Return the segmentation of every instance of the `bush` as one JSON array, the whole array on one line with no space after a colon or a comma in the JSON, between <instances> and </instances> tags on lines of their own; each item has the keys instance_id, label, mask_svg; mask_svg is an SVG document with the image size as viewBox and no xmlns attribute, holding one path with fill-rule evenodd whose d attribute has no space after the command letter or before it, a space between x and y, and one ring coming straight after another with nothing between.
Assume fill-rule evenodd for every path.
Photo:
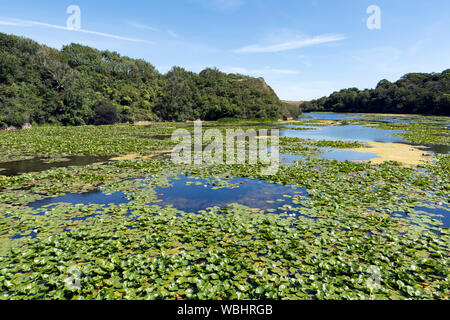
<instances>
[{"instance_id":1,"label":"bush","mask_svg":"<svg viewBox=\"0 0 450 320\"><path fill-rule=\"evenodd\" d=\"M230 123L237 122L241 121L241 119L235 118L221 118L217 120L217 122L222 123Z\"/></svg>"},{"instance_id":2,"label":"bush","mask_svg":"<svg viewBox=\"0 0 450 320\"><path fill-rule=\"evenodd\" d=\"M20 127L29 121L29 116L25 114L18 112L13 112L15 113L11 113L6 117L5 122L5 123L9 125L9 126Z\"/></svg>"},{"instance_id":3,"label":"bush","mask_svg":"<svg viewBox=\"0 0 450 320\"><path fill-rule=\"evenodd\" d=\"M95 105L93 109L94 115L92 118L90 123L96 125L105 125L117 123L119 119L119 115L116 106L114 106L111 102L104 100Z\"/></svg>"}]
</instances>

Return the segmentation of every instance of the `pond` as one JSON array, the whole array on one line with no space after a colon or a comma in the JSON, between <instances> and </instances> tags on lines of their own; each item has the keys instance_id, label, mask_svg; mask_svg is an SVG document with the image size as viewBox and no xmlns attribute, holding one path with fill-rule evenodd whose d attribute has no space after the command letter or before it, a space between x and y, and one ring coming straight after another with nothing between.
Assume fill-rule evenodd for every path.
<instances>
[{"instance_id":1,"label":"pond","mask_svg":"<svg viewBox=\"0 0 450 320\"><path fill-rule=\"evenodd\" d=\"M99 205L122 204L131 202L126 198L124 192L117 192L110 194L104 193L99 190L83 193L69 193L62 196L40 200L28 204L28 206L34 209L46 208L50 208L60 203L76 205L79 204L87 205L94 204Z\"/></svg>"},{"instance_id":2,"label":"pond","mask_svg":"<svg viewBox=\"0 0 450 320\"><path fill-rule=\"evenodd\" d=\"M313 112L309 113L304 113L305 116L309 116L313 118L301 118L298 120L314 120L312 119L321 120L331 120L335 121L350 120L357 120L365 118L369 116L367 115L348 113L326 113L317 112Z\"/></svg>"},{"instance_id":3,"label":"pond","mask_svg":"<svg viewBox=\"0 0 450 320\"><path fill-rule=\"evenodd\" d=\"M85 166L90 164L108 161L110 157L102 156L71 156L58 159L46 158L41 157L37 158L22 160L0 163L0 175L9 176L14 176L26 173L36 172L40 172L51 169L56 168L68 167L73 166Z\"/></svg>"},{"instance_id":4,"label":"pond","mask_svg":"<svg viewBox=\"0 0 450 320\"><path fill-rule=\"evenodd\" d=\"M336 141L338 140L343 141L374 142L389 143L403 143L418 147L423 151L438 154L446 154L450 153L450 146L441 144L423 144L411 143L396 134L405 133L401 130L385 130L379 129L366 125L351 125L329 126L315 126L308 127L296 125L283 125L279 135L282 137L289 137L305 139ZM372 118L368 115L355 114L349 113L304 113L314 118L312 119L329 120L334 120L338 121L343 120ZM409 120L415 117L404 117L392 119L382 120L382 122L391 122L405 123ZM448 127L448 123L434 123L434 125ZM357 160L366 160L359 157ZM301 120L308 120L303 117Z\"/></svg>"},{"instance_id":5,"label":"pond","mask_svg":"<svg viewBox=\"0 0 450 320\"><path fill-rule=\"evenodd\" d=\"M3 295L5 299L222 299L396 299L447 298L448 243L450 215L447 192L447 161L433 162L422 168L403 166L389 162L383 165L355 164L321 160L317 158L357 161L369 158L384 159L385 154L404 153L413 147L407 144L366 142L366 148L339 150L355 144L307 142L305 148L295 146L297 140L284 139L280 151L302 155L280 154L283 163L306 160L294 165L282 165L275 176L261 177L267 181L232 176L259 177L258 166L197 166L172 164L168 161L153 160L149 152L166 151L172 147L164 134L172 129L150 130L119 125L96 127L100 135L91 134L80 140L78 128L63 128L68 137L62 149L58 139L40 147L43 156L51 151L59 158L43 159L30 172L56 166L84 165L62 157L71 152L82 154L87 150L125 156L123 161L106 161L100 165L59 169L47 174L26 174L15 178L1 177L0 268L5 276ZM393 131L350 125L299 130L302 126L281 129L296 135L309 134L329 135L329 140L377 141L391 139ZM374 293L361 282L369 278L371 266L377 266L383 271L383 289ZM73 291L65 282L75 265L82 274L83 290ZM33 155L33 149L22 155L5 140L5 160ZM348 290L343 286L353 275L357 285ZM423 143L439 140L417 139ZM281 181L288 185L269 183ZM47 133L41 127L36 132ZM230 286L225 291L221 283ZM57 194L62 196L44 199Z\"/></svg>"},{"instance_id":6,"label":"pond","mask_svg":"<svg viewBox=\"0 0 450 320\"><path fill-rule=\"evenodd\" d=\"M362 152L347 150L332 149L332 150L327 151L318 156L320 157L319 158L336 160L341 161L368 161L375 158L379 158L379 156L375 153L370 153Z\"/></svg>"},{"instance_id":7,"label":"pond","mask_svg":"<svg viewBox=\"0 0 450 320\"><path fill-rule=\"evenodd\" d=\"M309 196L305 188L275 184L256 179L240 178L224 179L225 187L218 188L216 179L208 178L194 178L182 175L174 178L170 178L167 186L155 188L157 200L148 204L156 204L162 206L172 206L177 209L187 212L196 212L217 206L222 208L233 203L239 204L273 213L286 213L295 214L295 212L290 212L289 207L294 208L299 207L297 200ZM28 205L34 209L47 208L60 203L73 204L94 204L103 205L128 203L132 200L126 198L125 193L121 192L106 194L99 190L81 194L67 194L59 197L40 200Z\"/></svg>"},{"instance_id":8,"label":"pond","mask_svg":"<svg viewBox=\"0 0 450 320\"><path fill-rule=\"evenodd\" d=\"M431 215L433 219L434 219L438 220L442 222L444 228L450 228L450 206L445 204L443 204L439 207L431 208L424 206L419 206L415 207L415 210L419 212L423 212L425 216L426 215Z\"/></svg>"},{"instance_id":9,"label":"pond","mask_svg":"<svg viewBox=\"0 0 450 320\"><path fill-rule=\"evenodd\" d=\"M292 154L280 153L280 163L283 164L292 164L297 161L301 161L305 160L305 158L304 156Z\"/></svg>"},{"instance_id":10,"label":"pond","mask_svg":"<svg viewBox=\"0 0 450 320\"><path fill-rule=\"evenodd\" d=\"M422 150L435 153L436 154L449 154L450 152L450 145L436 144L425 144L421 145L415 144L410 143L410 145L417 146L419 146Z\"/></svg>"},{"instance_id":11,"label":"pond","mask_svg":"<svg viewBox=\"0 0 450 320\"><path fill-rule=\"evenodd\" d=\"M442 223L441 227L446 228L450 228L450 206L445 204L437 207L431 208L424 204L414 207L415 214L415 218L423 221L432 222L433 219ZM403 212L395 212L390 216L404 219L413 220L411 216ZM433 226L430 222L429 224L430 227Z\"/></svg>"},{"instance_id":12,"label":"pond","mask_svg":"<svg viewBox=\"0 0 450 320\"><path fill-rule=\"evenodd\" d=\"M309 196L306 188L298 187L291 185L286 186L255 179L243 178L235 178L218 180L213 178L202 178L180 175L169 179L169 184L154 188L158 198L146 205L158 205L162 207L171 207L185 212L198 213L203 210L213 207L223 208L235 203L256 209L260 213L267 213L288 214L292 216L304 216L295 209L302 208L301 201ZM40 211L45 211L60 204L82 205L117 205L129 203L133 200L127 198L124 192L105 193L101 189L86 193L71 193L54 198L48 198L31 203L27 206ZM442 227L450 228L450 206L443 204L439 207L431 208L424 206L418 206L414 208L420 220L436 219L442 222ZM410 219L410 215L400 212L395 212L390 216L405 219ZM138 179L139 182L145 181ZM147 187L139 187L142 189Z\"/></svg>"},{"instance_id":13,"label":"pond","mask_svg":"<svg viewBox=\"0 0 450 320\"><path fill-rule=\"evenodd\" d=\"M402 143L406 142L402 138L393 135L403 133L399 130L382 130L373 128L368 126L360 125L330 126L320 127L310 130L295 130L295 128L300 126L292 125L282 126L286 129L280 129L280 137L288 137L306 139L322 140L333 141L342 140L364 142Z\"/></svg>"},{"instance_id":14,"label":"pond","mask_svg":"<svg viewBox=\"0 0 450 320\"><path fill-rule=\"evenodd\" d=\"M317 157L324 159L328 159L342 161L368 161L375 158L380 157L375 153L362 152L349 150L343 150L331 148L324 148L320 147L319 149L325 151ZM303 161L307 159L303 156L294 154L280 153L280 164L292 164L297 161ZM269 153L272 148L268 148Z\"/></svg>"}]
</instances>

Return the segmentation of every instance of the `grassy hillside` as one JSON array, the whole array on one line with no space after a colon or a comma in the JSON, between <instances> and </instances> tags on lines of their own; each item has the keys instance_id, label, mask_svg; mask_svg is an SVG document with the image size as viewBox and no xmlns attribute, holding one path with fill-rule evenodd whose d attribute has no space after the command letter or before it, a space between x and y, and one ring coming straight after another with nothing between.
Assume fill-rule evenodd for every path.
<instances>
[{"instance_id":1,"label":"grassy hillside","mask_svg":"<svg viewBox=\"0 0 450 320\"><path fill-rule=\"evenodd\" d=\"M94 124L109 124L119 122L154 120L168 120L181 121L198 119L213 120L228 117L244 119L249 118L284 118L296 116L300 113L299 108L287 105L279 100L275 93L261 78L257 79L237 74L226 74L214 69L207 69L197 74L176 66L166 74L161 74L148 62L122 56L115 52L97 50L93 48L76 44L67 45L60 51L37 43L29 39L0 33L0 127L20 126L26 123L75 125Z\"/></svg>"},{"instance_id":2,"label":"grassy hillside","mask_svg":"<svg viewBox=\"0 0 450 320\"><path fill-rule=\"evenodd\" d=\"M375 89L371 90L360 90L356 88L345 89L334 93L328 97L325 97L302 104L303 111L358 112L380 113L411 114L440 115L450 116L450 68L440 73L413 73L407 74L397 81L392 83L387 80L380 81Z\"/></svg>"}]
</instances>

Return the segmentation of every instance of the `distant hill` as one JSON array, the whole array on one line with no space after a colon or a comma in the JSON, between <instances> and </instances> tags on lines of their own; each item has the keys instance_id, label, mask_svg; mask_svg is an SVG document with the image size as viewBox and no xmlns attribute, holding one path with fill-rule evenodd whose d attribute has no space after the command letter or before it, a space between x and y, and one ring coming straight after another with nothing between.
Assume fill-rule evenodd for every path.
<instances>
[{"instance_id":1,"label":"distant hill","mask_svg":"<svg viewBox=\"0 0 450 320\"><path fill-rule=\"evenodd\" d=\"M360 90L356 88L347 89L335 92L328 97L325 97L302 104L302 108L303 112L314 111L345 112L370 113L418 114L431 115L439 115L450 116L450 68L440 73L411 73L407 74L397 81L393 83L387 80L380 81L375 89Z\"/></svg>"},{"instance_id":2,"label":"distant hill","mask_svg":"<svg viewBox=\"0 0 450 320\"><path fill-rule=\"evenodd\" d=\"M13 126L20 126L26 123L51 123L67 125L102 124L151 120L164 120L181 121L198 119L209 120L230 117L243 119L248 118L281 118L296 117L300 112L300 108L293 106L286 106L264 80L236 74L225 74L216 69L206 69L197 74L176 66L166 74L160 74L153 65L145 61L122 56L115 52L103 51L77 44L69 44L60 51L21 37L0 33L0 127Z\"/></svg>"},{"instance_id":3,"label":"distant hill","mask_svg":"<svg viewBox=\"0 0 450 320\"><path fill-rule=\"evenodd\" d=\"M305 102L303 101L291 101L283 100L281 101L287 104L295 106L299 106Z\"/></svg>"}]
</instances>

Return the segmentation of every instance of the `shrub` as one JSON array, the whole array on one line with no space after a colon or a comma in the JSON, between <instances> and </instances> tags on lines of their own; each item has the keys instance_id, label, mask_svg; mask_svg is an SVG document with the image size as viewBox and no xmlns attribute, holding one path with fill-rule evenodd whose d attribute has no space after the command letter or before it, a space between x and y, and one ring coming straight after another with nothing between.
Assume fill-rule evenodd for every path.
<instances>
[{"instance_id":1,"label":"shrub","mask_svg":"<svg viewBox=\"0 0 450 320\"><path fill-rule=\"evenodd\" d=\"M119 119L119 115L116 106L114 106L111 102L104 100L96 104L93 109L94 115L91 120L91 124L98 125L105 125L117 123Z\"/></svg>"}]
</instances>

